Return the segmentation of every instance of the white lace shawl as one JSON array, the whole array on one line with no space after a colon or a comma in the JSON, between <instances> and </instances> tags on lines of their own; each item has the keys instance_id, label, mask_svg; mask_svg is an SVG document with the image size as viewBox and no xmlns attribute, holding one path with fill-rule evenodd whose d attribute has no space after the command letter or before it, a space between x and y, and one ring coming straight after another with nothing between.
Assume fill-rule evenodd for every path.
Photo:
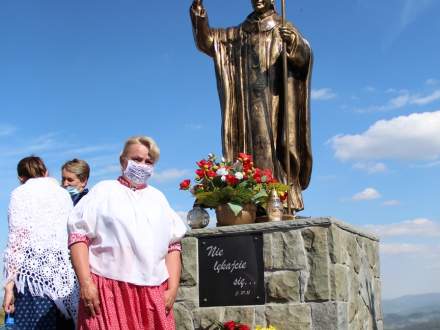
<instances>
[{"instance_id":1,"label":"white lace shawl","mask_svg":"<svg viewBox=\"0 0 440 330\"><path fill-rule=\"evenodd\" d=\"M13 280L18 292L23 292L26 285L33 296L48 296L66 317L71 317L76 321L79 292L75 274L71 265L67 244L67 222L68 216L73 207L69 194L59 186L56 180L51 178L34 178L12 191L8 212L9 231L8 236L8 242L4 255L4 273L6 282Z\"/></svg>"}]
</instances>

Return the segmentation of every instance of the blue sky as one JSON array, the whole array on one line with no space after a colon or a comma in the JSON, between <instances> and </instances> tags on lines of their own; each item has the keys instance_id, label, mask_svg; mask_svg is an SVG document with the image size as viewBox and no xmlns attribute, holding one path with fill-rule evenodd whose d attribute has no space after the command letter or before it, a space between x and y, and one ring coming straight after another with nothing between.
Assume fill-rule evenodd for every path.
<instances>
[{"instance_id":1,"label":"blue sky","mask_svg":"<svg viewBox=\"0 0 440 330\"><path fill-rule=\"evenodd\" d=\"M155 137L161 148L161 159L157 166L154 184L166 194L174 208L183 213L192 207L192 197L176 188L182 179L193 176L194 162L212 152L220 155L220 112L212 61L194 47L188 11L190 1L42 0L2 0L0 6L0 212L3 216L0 244L5 246L7 231L6 216L9 193L18 184L14 168L20 158L35 153L45 159L53 177L59 178L61 163L76 156L88 160L92 167L91 186L99 180L116 177L119 171L118 157L123 140L132 135L143 134ZM359 227L365 227L382 237L382 259L383 297L388 298L408 294L440 291L440 207L438 201L440 194L440 72L439 66L440 4L437 0L342 0L336 1L298 0L287 2L287 15L311 43L314 53L312 88L312 134L314 166L310 188L304 192L305 206L302 216L332 216ZM249 0L205 1L212 26L223 27L239 24L252 9Z\"/></svg>"}]
</instances>

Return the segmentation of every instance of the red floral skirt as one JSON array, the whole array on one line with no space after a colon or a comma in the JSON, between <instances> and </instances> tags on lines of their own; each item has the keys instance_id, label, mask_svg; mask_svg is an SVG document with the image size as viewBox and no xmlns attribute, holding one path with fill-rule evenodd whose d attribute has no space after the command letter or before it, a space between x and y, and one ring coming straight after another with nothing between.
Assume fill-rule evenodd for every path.
<instances>
[{"instance_id":1,"label":"red floral skirt","mask_svg":"<svg viewBox=\"0 0 440 330\"><path fill-rule=\"evenodd\" d=\"M167 281L159 286L140 286L124 282L109 279L93 274L92 275L93 280L98 289L100 301L101 313L95 317L90 316L89 309L84 306L83 300L80 301L78 315L78 330L85 330L175 330L175 323L172 309L167 315L165 308L164 297L164 293L167 288Z\"/></svg>"}]
</instances>

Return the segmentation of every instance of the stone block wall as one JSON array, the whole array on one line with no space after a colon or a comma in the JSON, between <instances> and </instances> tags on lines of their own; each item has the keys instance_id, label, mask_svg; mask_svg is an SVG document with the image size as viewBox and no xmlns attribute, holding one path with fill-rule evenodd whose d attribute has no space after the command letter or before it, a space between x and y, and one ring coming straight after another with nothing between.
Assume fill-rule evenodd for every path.
<instances>
[{"instance_id":1,"label":"stone block wall","mask_svg":"<svg viewBox=\"0 0 440 330\"><path fill-rule=\"evenodd\" d=\"M254 329L256 325L266 326L273 325L279 330L346 330L370 330L383 329L379 253L379 242L377 237L332 218L305 218L295 220L193 230L183 239L183 249L182 258L183 266L181 284L174 308L177 330L193 330L208 329L216 321L236 320L249 325ZM200 307L198 293L198 238L202 237L255 232L263 233L263 253L265 274L266 304L253 306Z\"/></svg>"}]
</instances>

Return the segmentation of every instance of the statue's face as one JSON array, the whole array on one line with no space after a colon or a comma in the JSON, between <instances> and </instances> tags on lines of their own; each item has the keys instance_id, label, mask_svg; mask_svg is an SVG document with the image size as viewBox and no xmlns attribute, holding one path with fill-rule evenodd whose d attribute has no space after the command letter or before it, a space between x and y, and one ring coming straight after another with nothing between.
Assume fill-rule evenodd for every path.
<instances>
[{"instance_id":1,"label":"statue's face","mask_svg":"<svg viewBox=\"0 0 440 330\"><path fill-rule=\"evenodd\" d=\"M271 9L272 5L272 0L252 0L252 5L255 12L259 13L263 13Z\"/></svg>"}]
</instances>

